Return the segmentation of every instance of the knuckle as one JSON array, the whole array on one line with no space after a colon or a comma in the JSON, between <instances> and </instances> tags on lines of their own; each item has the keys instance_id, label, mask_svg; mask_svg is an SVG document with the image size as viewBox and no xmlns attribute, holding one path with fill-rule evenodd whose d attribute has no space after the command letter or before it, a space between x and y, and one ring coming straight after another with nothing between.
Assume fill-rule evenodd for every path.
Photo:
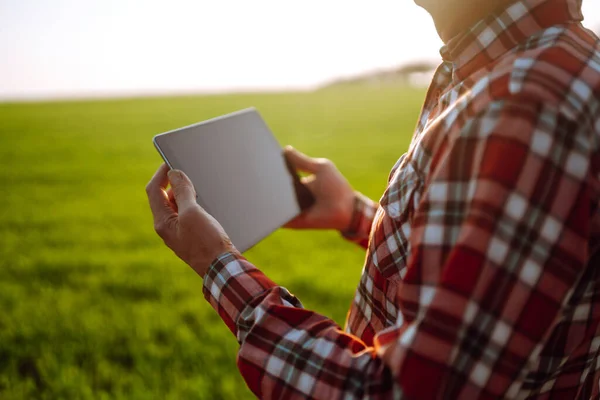
<instances>
[{"instance_id":1,"label":"knuckle","mask_svg":"<svg viewBox=\"0 0 600 400\"><path fill-rule=\"evenodd\" d=\"M184 196L189 192L189 188L187 184L181 184L176 187L173 188L174 191L177 196Z\"/></svg>"},{"instance_id":2,"label":"knuckle","mask_svg":"<svg viewBox=\"0 0 600 400\"><path fill-rule=\"evenodd\" d=\"M179 198L181 196L182 192L182 191L180 187L174 187L172 185L170 189L173 194L173 195L175 198Z\"/></svg>"},{"instance_id":3,"label":"knuckle","mask_svg":"<svg viewBox=\"0 0 600 400\"><path fill-rule=\"evenodd\" d=\"M321 168L330 168L334 166L333 162L331 160L324 158L322 158L318 160L318 164L319 164Z\"/></svg>"}]
</instances>

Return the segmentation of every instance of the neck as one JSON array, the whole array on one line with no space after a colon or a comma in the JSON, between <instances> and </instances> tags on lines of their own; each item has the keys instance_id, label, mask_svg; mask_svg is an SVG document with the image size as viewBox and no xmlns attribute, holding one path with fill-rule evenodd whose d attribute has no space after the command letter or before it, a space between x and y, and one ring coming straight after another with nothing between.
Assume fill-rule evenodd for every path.
<instances>
[{"instance_id":1,"label":"neck","mask_svg":"<svg viewBox=\"0 0 600 400\"><path fill-rule=\"evenodd\" d=\"M426 0L420 0L424 4L419 4L429 12L433 19L440 38L446 43L454 37L468 29L480 20L486 17L498 9L515 2L515 0L469 0L434 2ZM455 4L460 2L460 7Z\"/></svg>"}]
</instances>

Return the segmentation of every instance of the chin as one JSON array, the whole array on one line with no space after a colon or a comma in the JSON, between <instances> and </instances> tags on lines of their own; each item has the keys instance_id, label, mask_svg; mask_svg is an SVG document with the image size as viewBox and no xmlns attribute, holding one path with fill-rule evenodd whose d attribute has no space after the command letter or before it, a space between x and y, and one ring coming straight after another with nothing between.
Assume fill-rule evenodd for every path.
<instances>
[{"instance_id":1,"label":"chin","mask_svg":"<svg viewBox=\"0 0 600 400\"><path fill-rule=\"evenodd\" d=\"M421 7L430 12L434 11L437 7L438 9L440 5L440 0L413 0L416 5Z\"/></svg>"},{"instance_id":2,"label":"chin","mask_svg":"<svg viewBox=\"0 0 600 400\"><path fill-rule=\"evenodd\" d=\"M430 6L436 1L433 0L413 0L415 4L421 7L425 7Z\"/></svg>"}]
</instances>

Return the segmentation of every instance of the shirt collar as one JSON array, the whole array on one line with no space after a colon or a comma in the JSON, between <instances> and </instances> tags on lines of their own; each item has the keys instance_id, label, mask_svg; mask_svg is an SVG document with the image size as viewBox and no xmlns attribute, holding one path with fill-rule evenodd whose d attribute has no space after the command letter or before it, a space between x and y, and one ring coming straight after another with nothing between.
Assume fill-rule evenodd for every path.
<instances>
[{"instance_id":1,"label":"shirt collar","mask_svg":"<svg viewBox=\"0 0 600 400\"><path fill-rule=\"evenodd\" d=\"M441 48L440 52L444 60L453 63L455 76L461 80L467 77L472 73L498 58L535 33L543 29L554 25L583 20L581 9L581 0L519 0L507 7L494 12L451 40Z\"/></svg>"}]
</instances>

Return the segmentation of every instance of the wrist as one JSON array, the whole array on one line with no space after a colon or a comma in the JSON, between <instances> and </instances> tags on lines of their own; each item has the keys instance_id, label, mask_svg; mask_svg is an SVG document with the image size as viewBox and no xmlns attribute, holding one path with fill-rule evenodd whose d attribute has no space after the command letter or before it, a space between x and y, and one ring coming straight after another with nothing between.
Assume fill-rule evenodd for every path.
<instances>
[{"instance_id":1,"label":"wrist","mask_svg":"<svg viewBox=\"0 0 600 400\"><path fill-rule=\"evenodd\" d=\"M337 212L334 213L335 217L332 224L332 228L342 232L347 230L351 225L354 214L356 208L357 194L353 191L351 195L347 196L339 201L337 209Z\"/></svg>"},{"instance_id":2,"label":"wrist","mask_svg":"<svg viewBox=\"0 0 600 400\"><path fill-rule=\"evenodd\" d=\"M213 252L209 256L189 263L190 267L202 278L204 278L213 265L225 257L230 256L236 257L240 257L241 255L234 246L230 243L226 243L221 246L215 247Z\"/></svg>"},{"instance_id":3,"label":"wrist","mask_svg":"<svg viewBox=\"0 0 600 400\"><path fill-rule=\"evenodd\" d=\"M346 229L340 230L341 234L346 238L350 240L363 239L368 236L376 208L376 203L365 196L358 192L355 192L353 203L352 215Z\"/></svg>"},{"instance_id":4,"label":"wrist","mask_svg":"<svg viewBox=\"0 0 600 400\"><path fill-rule=\"evenodd\" d=\"M356 231L356 227L359 217L360 203L359 205L360 200L357 194L355 194L352 199L352 205L349 213L348 214L347 219L342 229L338 230L344 235L349 234Z\"/></svg>"},{"instance_id":5,"label":"wrist","mask_svg":"<svg viewBox=\"0 0 600 400\"><path fill-rule=\"evenodd\" d=\"M203 277L201 278L206 278L210 273L210 271L219 266L225 263L226 264L226 260L239 259L243 259L242 255L236 251L226 251L221 253L212 260L209 264Z\"/></svg>"}]
</instances>

